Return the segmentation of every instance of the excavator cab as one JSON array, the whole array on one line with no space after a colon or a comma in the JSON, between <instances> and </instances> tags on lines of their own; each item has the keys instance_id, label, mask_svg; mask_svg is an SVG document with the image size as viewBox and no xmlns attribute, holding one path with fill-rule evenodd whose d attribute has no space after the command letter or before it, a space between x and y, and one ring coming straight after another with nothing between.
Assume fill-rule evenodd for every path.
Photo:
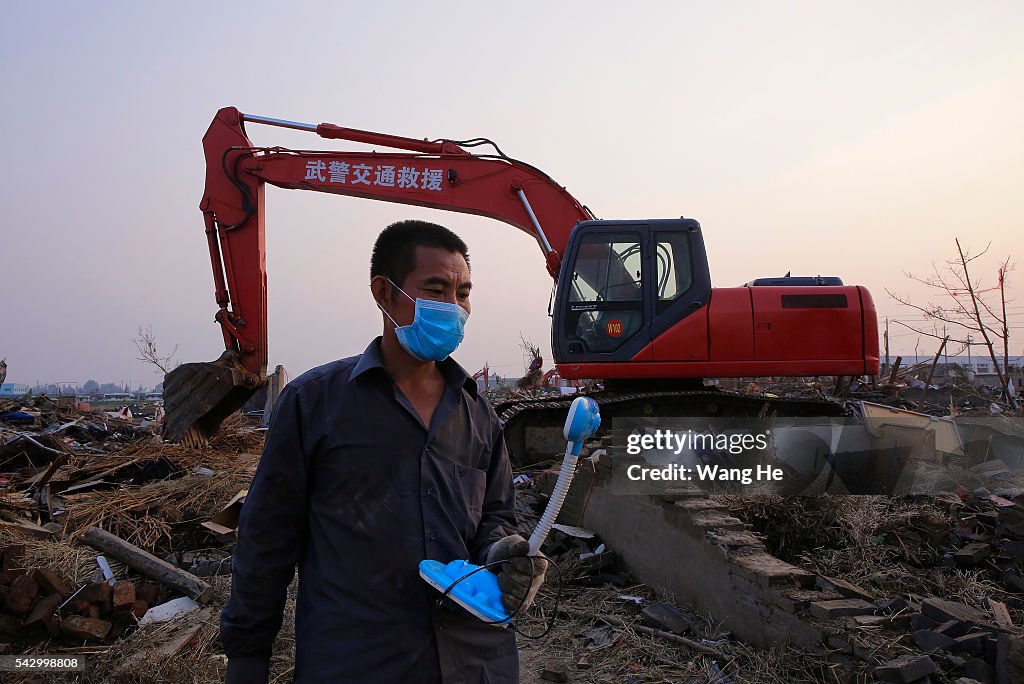
<instances>
[{"instance_id":1,"label":"excavator cab","mask_svg":"<svg viewBox=\"0 0 1024 684\"><path fill-rule=\"evenodd\" d=\"M640 361L657 335L705 306L711 294L711 281L699 222L689 219L668 220L580 222L573 231L563 258L555 299L557 305L553 313L552 346L556 364Z\"/></svg>"}]
</instances>

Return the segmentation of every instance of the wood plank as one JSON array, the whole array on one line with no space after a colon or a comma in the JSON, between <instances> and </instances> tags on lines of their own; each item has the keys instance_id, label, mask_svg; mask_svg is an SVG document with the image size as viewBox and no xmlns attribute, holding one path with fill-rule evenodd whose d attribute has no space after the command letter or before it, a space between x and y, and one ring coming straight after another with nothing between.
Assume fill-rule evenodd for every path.
<instances>
[{"instance_id":1,"label":"wood plank","mask_svg":"<svg viewBox=\"0 0 1024 684\"><path fill-rule=\"evenodd\" d=\"M83 542L120 560L132 568L150 577L179 590L200 603L207 603L213 596L213 591L211 586L190 573L172 565L140 548L110 533L95 527L91 527L80 537Z\"/></svg>"}]
</instances>

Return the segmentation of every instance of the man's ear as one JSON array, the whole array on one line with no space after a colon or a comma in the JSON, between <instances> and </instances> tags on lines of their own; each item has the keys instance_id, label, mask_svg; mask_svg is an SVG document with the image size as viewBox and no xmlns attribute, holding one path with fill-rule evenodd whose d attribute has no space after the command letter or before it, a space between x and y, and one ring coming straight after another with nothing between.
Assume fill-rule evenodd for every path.
<instances>
[{"instance_id":1,"label":"man's ear","mask_svg":"<svg viewBox=\"0 0 1024 684\"><path fill-rule=\"evenodd\" d=\"M372 295L378 305L383 308L388 304L391 298L391 285L387 278L381 275L377 275L372 278L370 283L370 287Z\"/></svg>"}]
</instances>

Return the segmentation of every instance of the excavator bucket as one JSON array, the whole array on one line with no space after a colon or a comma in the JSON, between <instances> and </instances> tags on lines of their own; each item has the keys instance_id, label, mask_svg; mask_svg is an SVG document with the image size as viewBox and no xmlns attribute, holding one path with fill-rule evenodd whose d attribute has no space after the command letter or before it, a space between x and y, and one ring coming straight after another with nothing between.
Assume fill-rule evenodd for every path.
<instances>
[{"instance_id":1,"label":"excavator bucket","mask_svg":"<svg viewBox=\"0 0 1024 684\"><path fill-rule=\"evenodd\" d=\"M202 446L215 434L224 419L241 408L245 403L266 380L265 375L257 382L246 383L246 378L252 378L252 374L239 363L234 352L226 351L217 361L182 364L166 375L164 382L164 393L165 423L163 429L163 438L172 442L179 442L192 447Z\"/></svg>"}]
</instances>

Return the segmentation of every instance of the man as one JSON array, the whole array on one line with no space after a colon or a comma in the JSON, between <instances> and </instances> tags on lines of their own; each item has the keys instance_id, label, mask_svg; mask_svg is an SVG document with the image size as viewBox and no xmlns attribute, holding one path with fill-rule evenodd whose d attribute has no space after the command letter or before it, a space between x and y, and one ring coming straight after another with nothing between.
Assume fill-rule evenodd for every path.
<instances>
[{"instance_id":1,"label":"man","mask_svg":"<svg viewBox=\"0 0 1024 684\"><path fill-rule=\"evenodd\" d=\"M543 561L531 577L527 543L515 533L514 495L509 459L496 415L467 373L449 355L459 344L470 309L470 271L467 245L446 227L419 221L405 221L388 226L377 239L371 260L371 294L382 312L383 332L362 354L313 369L289 383L276 404L263 454L241 514L232 568L232 593L221 619L221 635L228 663L227 684L266 683L272 644L281 624L286 592L298 563L295 683L517 683L518 659L514 631L485 624L450 602L438 605L439 594L417 576L419 561L466 559L479 563L514 558L500 567L499 580L506 606L528 605L543 579Z\"/></svg>"}]
</instances>

